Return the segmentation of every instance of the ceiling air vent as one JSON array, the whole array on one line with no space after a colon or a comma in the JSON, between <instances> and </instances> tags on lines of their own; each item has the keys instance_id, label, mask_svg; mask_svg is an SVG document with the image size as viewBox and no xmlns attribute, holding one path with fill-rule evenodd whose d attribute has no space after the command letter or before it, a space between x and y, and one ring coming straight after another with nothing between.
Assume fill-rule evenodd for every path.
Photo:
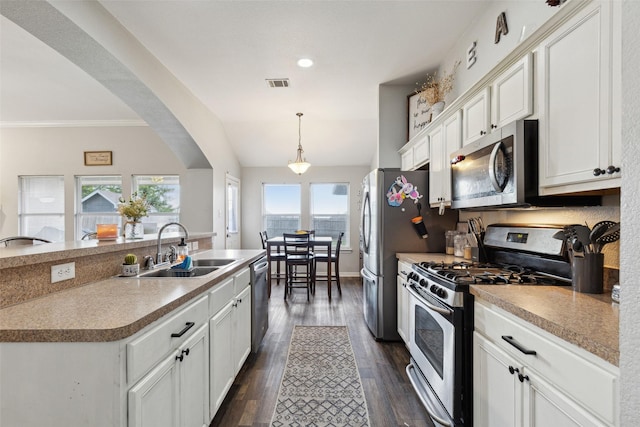
<instances>
[{"instance_id":1,"label":"ceiling air vent","mask_svg":"<svg viewBox=\"0 0 640 427\"><path fill-rule=\"evenodd\" d=\"M267 82L270 88L279 88L283 87L284 88L289 87L289 79L285 78L280 78L282 79L266 79Z\"/></svg>"}]
</instances>

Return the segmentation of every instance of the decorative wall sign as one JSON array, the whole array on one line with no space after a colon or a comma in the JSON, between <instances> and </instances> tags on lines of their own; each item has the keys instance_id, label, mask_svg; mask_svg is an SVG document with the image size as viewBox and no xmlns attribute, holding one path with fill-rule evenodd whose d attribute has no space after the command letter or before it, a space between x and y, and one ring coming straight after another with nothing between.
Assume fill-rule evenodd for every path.
<instances>
[{"instance_id":1,"label":"decorative wall sign","mask_svg":"<svg viewBox=\"0 0 640 427\"><path fill-rule=\"evenodd\" d=\"M408 140L410 139L419 132L430 122L431 118L430 107L424 97L419 94L420 93L415 93L408 96L408 111L409 115L408 120Z\"/></svg>"},{"instance_id":2,"label":"decorative wall sign","mask_svg":"<svg viewBox=\"0 0 640 427\"><path fill-rule=\"evenodd\" d=\"M84 164L87 166L97 166L112 165L112 151L84 151Z\"/></svg>"},{"instance_id":3,"label":"decorative wall sign","mask_svg":"<svg viewBox=\"0 0 640 427\"><path fill-rule=\"evenodd\" d=\"M501 35L507 35L508 33L508 28L505 11L504 13L503 11L498 17L497 19L496 26L495 38L494 43L497 44L500 42Z\"/></svg>"},{"instance_id":4,"label":"decorative wall sign","mask_svg":"<svg viewBox=\"0 0 640 427\"><path fill-rule=\"evenodd\" d=\"M469 69L475 64L476 60L476 48L477 44L475 40L470 46L467 51L467 69Z\"/></svg>"},{"instance_id":5,"label":"decorative wall sign","mask_svg":"<svg viewBox=\"0 0 640 427\"><path fill-rule=\"evenodd\" d=\"M553 7L558 6L565 2L567 0L546 0L546 2L549 6Z\"/></svg>"}]
</instances>

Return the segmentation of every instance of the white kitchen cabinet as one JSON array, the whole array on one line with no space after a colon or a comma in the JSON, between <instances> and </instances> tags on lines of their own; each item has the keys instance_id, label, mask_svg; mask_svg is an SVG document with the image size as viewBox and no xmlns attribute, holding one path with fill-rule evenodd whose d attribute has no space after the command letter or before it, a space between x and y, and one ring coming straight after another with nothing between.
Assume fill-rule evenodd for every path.
<instances>
[{"instance_id":1,"label":"white kitchen cabinet","mask_svg":"<svg viewBox=\"0 0 640 427\"><path fill-rule=\"evenodd\" d=\"M418 134L400 150L401 160L401 170L416 170L430 161L429 156L430 152L429 145L429 140L428 136L424 131Z\"/></svg>"},{"instance_id":2,"label":"white kitchen cabinet","mask_svg":"<svg viewBox=\"0 0 640 427\"><path fill-rule=\"evenodd\" d=\"M619 2L595 1L579 12L540 44L537 50L538 65L537 70L539 117L539 135L540 153L539 176L540 193L546 195L620 187L621 141L619 125L620 59L619 52L612 48L621 27L613 22L619 19Z\"/></svg>"},{"instance_id":3,"label":"white kitchen cabinet","mask_svg":"<svg viewBox=\"0 0 640 427\"><path fill-rule=\"evenodd\" d=\"M408 348L410 339L409 328L410 309L409 302L409 292L407 288L407 277L411 269L410 264L400 261L398 263L397 288L397 329L400 336Z\"/></svg>"},{"instance_id":4,"label":"white kitchen cabinet","mask_svg":"<svg viewBox=\"0 0 640 427\"><path fill-rule=\"evenodd\" d=\"M150 373L129 390L128 397L128 404L129 427L149 427L165 426L169 427L178 425L188 427L202 427L208 425L208 327L205 323L196 331L173 353L156 366Z\"/></svg>"},{"instance_id":5,"label":"white kitchen cabinet","mask_svg":"<svg viewBox=\"0 0 640 427\"><path fill-rule=\"evenodd\" d=\"M463 109L463 145L467 145L485 135L490 131L490 87L486 87L464 104Z\"/></svg>"},{"instance_id":6,"label":"white kitchen cabinet","mask_svg":"<svg viewBox=\"0 0 640 427\"><path fill-rule=\"evenodd\" d=\"M209 322L210 338L210 367L209 414L212 419L223 401L237 375L251 351L251 299L250 270L246 269L213 288L209 295L209 307L211 318Z\"/></svg>"},{"instance_id":7,"label":"white kitchen cabinet","mask_svg":"<svg viewBox=\"0 0 640 427\"><path fill-rule=\"evenodd\" d=\"M559 426L619 426L619 397L619 369L585 351L574 346L496 307L476 300L474 318L474 384L473 388L474 410L474 425L498 427L524 426L528 427Z\"/></svg>"},{"instance_id":8,"label":"white kitchen cabinet","mask_svg":"<svg viewBox=\"0 0 640 427\"><path fill-rule=\"evenodd\" d=\"M462 144L466 145L495 130L511 122L531 115L533 111L533 78L532 67L533 63L531 54L527 54L520 59L496 77L491 84L479 92L463 105L463 139Z\"/></svg>"},{"instance_id":9,"label":"white kitchen cabinet","mask_svg":"<svg viewBox=\"0 0 640 427\"><path fill-rule=\"evenodd\" d=\"M439 127L430 132L431 142L431 160L429 172L429 202L432 207L436 207L440 205L451 206L451 170L450 155L461 147L462 114L462 110L458 110L443 120Z\"/></svg>"}]
</instances>

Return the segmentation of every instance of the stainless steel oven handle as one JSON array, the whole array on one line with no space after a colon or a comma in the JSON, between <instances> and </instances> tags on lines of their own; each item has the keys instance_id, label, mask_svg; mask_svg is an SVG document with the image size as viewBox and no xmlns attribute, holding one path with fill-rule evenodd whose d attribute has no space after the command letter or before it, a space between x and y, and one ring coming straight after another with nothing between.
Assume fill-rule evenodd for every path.
<instances>
[{"instance_id":1,"label":"stainless steel oven handle","mask_svg":"<svg viewBox=\"0 0 640 427\"><path fill-rule=\"evenodd\" d=\"M422 388L417 382L414 378L414 375L419 375L415 370L416 369L413 363L409 363L406 367L406 372L408 376L412 385L417 392L418 396L429 416L435 421L445 427L451 427L452 423L448 420L443 419L435 414L436 411L432 407L430 402L425 399L420 391ZM414 373L410 372L414 371Z\"/></svg>"},{"instance_id":2,"label":"stainless steel oven handle","mask_svg":"<svg viewBox=\"0 0 640 427\"><path fill-rule=\"evenodd\" d=\"M429 309L434 311L440 314L447 316L451 315L453 311L439 307L436 306L430 303L423 298L421 297L414 291L412 293L415 297L419 299L422 304L426 305ZM410 285L409 287L412 291L415 285Z\"/></svg>"}]
</instances>

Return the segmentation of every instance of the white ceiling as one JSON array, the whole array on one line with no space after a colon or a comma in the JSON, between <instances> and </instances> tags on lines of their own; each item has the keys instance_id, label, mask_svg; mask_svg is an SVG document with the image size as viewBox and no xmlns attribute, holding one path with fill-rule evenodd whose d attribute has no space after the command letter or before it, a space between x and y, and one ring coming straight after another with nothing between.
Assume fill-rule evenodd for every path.
<instances>
[{"instance_id":1,"label":"white ceiling","mask_svg":"<svg viewBox=\"0 0 640 427\"><path fill-rule=\"evenodd\" d=\"M438 66L458 38L487 5L488 0L356 1L239 1L107 0L100 3L190 90L221 119L230 142L243 166L281 166L294 159L298 136L298 112L302 112L302 144L308 161L317 166L371 164L377 140L377 88L381 83L413 84ZM0 123L12 123L134 121L140 117L116 97L72 63L5 18L1 16ZM290 78L290 88L268 88L266 78ZM296 61L303 57L313 58L315 65L307 70L296 67Z\"/></svg>"}]
</instances>

